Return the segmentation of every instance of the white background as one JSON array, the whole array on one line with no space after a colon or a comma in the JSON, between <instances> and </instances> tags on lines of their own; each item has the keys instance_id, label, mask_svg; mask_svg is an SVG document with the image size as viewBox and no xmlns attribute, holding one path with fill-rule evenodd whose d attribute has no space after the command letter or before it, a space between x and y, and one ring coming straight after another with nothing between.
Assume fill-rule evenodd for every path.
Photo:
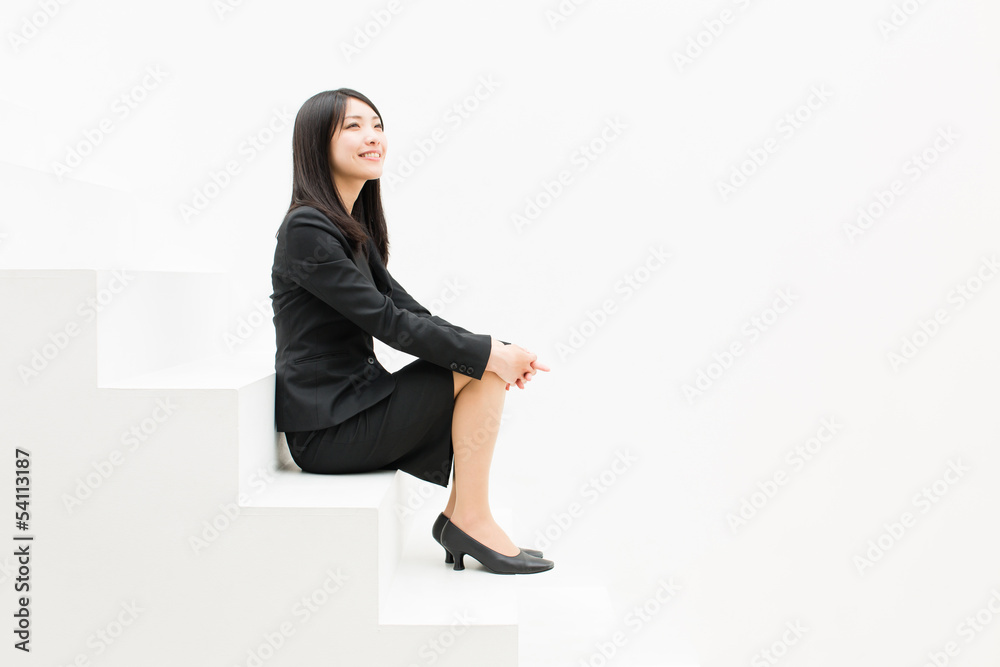
<instances>
[{"instance_id":1,"label":"white background","mask_svg":"<svg viewBox=\"0 0 1000 667\"><path fill-rule=\"evenodd\" d=\"M807 630L781 661L799 664L921 665L951 640L962 650L949 664L984 665L1000 656L1000 617L968 641L956 629L1000 590L998 391L1000 312L998 206L1000 8L986 0L947 2L597 2L531 3L387 2L65 3L46 19L40 2L6 2L0 104L4 214L0 219L0 267L225 271L232 288L217 346L269 296L275 233L290 203L292 117L311 94L344 86L358 89L379 106L389 143L382 191L391 238L390 270L418 300L453 323L525 346L553 368L509 395L490 485L495 504L514 509L522 544L549 535L547 556L609 587L618 618L655 593L660 577L674 577L683 590L628 646L653 665L661 636L689 636L705 665L752 664L797 620ZM825 418L840 425L810 460L798 468L785 456L815 435ZM793 302L752 341L743 327L767 312L783 289ZM241 343L241 351L270 352L275 341L269 318ZM967 470L930 503L914 500L959 461ZM900 192L868 227L849 235L862 207L875 211L895 180ZM703 372L714 377L693 400L683 392ZM771 137L776 148L759 167L747 162ZM899 537L885 537L905 511L916 519ZM391 369L412 360L377 342ZM231 160L240 168L220 189L210 185ZM750 175L727 197L719 191L741 168ZM565 169L571 182L553 197L545 190ZM74 151L87 154L62 178L55 176ZM652 247L671 255L666 263L645 268ZM743 353L722 364L714 359L739 340ZM617 473L604 472L626 451L635 461ZM876 563L860 564L880 538L884 553ZM920 330L937 312L944 318L931 336ZM640 286L629 293L615 289L627 274ZM744 499L758 506L734 525ZM208 202L185 220L201 194ZM573 502L583 510L566 525Z\"/></svg>"}]
</instances>

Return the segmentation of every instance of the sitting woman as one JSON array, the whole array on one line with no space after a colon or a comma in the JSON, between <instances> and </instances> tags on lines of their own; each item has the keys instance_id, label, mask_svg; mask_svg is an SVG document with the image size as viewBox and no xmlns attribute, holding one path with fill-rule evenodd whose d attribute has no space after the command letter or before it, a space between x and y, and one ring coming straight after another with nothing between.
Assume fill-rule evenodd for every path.
<instances>
[{"instance_id":1,"label":"sitting woman","mask_svg":"<svg viewBox=\"0 0 1000 667\"><path fill-rule=\"evenodd\" d=\"M489 473L506 392L512 384L522 389L538 370L549 371L529 350L453 325L420 305L387 271L388 241L379 185L388 144L380 115L371 100L354 90L343 88L316 94L301 106L294 123L292 196L289 210L278 230L272 273L272 302L276 335L276 427L285 434L292 458L303 471L320 475L397 469L446 488L453 473L450 499L431 530L456 570L464 569L463 557L470 554L492 573L536 573L554 567L540 552L518 548L492 517L488 499ZM375 358L372 338L419 358L391 374Z\"/></svg>"}]
</instances>

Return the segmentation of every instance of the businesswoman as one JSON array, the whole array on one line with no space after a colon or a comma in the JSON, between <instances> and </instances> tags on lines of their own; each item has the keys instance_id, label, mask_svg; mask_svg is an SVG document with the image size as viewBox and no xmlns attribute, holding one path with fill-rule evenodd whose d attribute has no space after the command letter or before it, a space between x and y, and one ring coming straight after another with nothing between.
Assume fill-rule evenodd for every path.
<instances>
[{"instance_id":1,"label":"businesswoman","mask_svg":"<svg viewBox=\"0 0 1000 667\"><path fill-rule=\"evenodd\" d=\"M428 312L387 272L388 241L379 184L388 147L381 116L370 99L355 90L343 88L314 95L301 106L293 126L293 172L291 205L278 230L272 276L272 303L276 333L276 427L285 434L292 458L304 472L322 474L353 473L378 470L400 470L445 488L453 472L450 498L431 530L456 570L464 569L464 555L472 556L493 573L536 573L554 567L540 552L517 547L493 518L488 502L489 472L506 391L512 384L522 389L538 370L551 370L524 348L468 331ZM419 358L393 374L382 367L373 351L373 338Z\"/></svg>"}]
</instances>

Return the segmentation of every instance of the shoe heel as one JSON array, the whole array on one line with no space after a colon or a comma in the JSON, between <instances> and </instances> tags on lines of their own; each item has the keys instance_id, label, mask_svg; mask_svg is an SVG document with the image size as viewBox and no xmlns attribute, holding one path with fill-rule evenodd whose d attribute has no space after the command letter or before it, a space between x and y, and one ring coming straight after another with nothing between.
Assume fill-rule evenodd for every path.
<instances>
[{"instance_id":1,"label":"shoe heel","mask_svg":"<svg viewBox=\"0 0 1000 667\"><path fill-rule=\"evenodd\" d=\"M445 562L446 564L450 564L454 562L454 559L451 553L446 549L445 550Z\"/></svg>"},{"instance_id":2,"label":"shoe heel","mask_svg":"<svg viewBox=\"0 0 1000 667\"><path fill-rule=\"evenodd\" d=\"M476 540L446 519L440 534L440 543L454 558L454 570L464 570L464 555L470 555L488 571L499 574L528 574L550 570L555 565L552 561L530 555L520 548L515 556L507 556L490 548Z\"/></svg>"}]
</instances>

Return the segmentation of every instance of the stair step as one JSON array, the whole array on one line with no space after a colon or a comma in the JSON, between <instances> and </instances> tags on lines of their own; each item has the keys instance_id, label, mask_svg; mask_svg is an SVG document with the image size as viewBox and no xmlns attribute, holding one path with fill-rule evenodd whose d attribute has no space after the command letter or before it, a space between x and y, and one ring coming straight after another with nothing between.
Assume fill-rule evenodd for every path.
<instances>
[{"instance_id":1,"label":"stair step","mask_svg":"<svg viewBox=\"0 0 1000 667\"><path fill-rule=\"evenodd\" d=\"M518 621L517 602L517 575L499 575L489 572L476 560L467 556L464 561L465 571L454 571L453 565L444 563L445 551L431 536L431 527L440 510L440 505L433 508L417 512L407 531L401 560L391 584L386 602L380 609L380 622L384 624L413 625L448 625L460 618L470 625L510 626L515 629ZM507 528L511 525L510 510L497 509L493 513L499 523ZM546 576L546 572L531 576Z\"/></svg>"},{"instance_id":2,"label":"stair step","mask_svg":"<svg viewBox=\"0 0 1000 667\"><path fill-rule=\"evenodd\" d=\"M515 596L529 584L562 581L566 568L529 576L496 576L468 557L465 572L454 572L428 532L448 492L396 470L352 475L314 475L290 465L286 444L275 428L273 354L209 353L217 344L203 337L225 333L216 319L192 322L211 300L224 292L216 276L144 272L112 301L97 320L80 315L80 304L99 297L108 274L90 270L0 271L0 290L11 317L0 325L0 341L25 365L43 353L35 376L25 381L13 374L0 384L0 393L15 416L8 434L12 442L30 443L34 465L51 473L45 480L56 492L32 499L54 548L38 554L40 567L54 574L53 586L67 592L67 605L49 609L45 625L68 635L70 647L84 647L90 627L79 623L79 609L114 610L124 600L137 600L157 621L137 624L109 655L109 664L136 665L165 633L185 640L162 651L165 665L195 645L210 664L247 664L249 650L262 653L279 628L289 625L295 632L267 664L274 667L319 663L333 651L344 664L434 664L438 667L510 667L517 664L520 610ZM159 296L195 295L203 281L207 290L193 310L180 298L167 304ZM308 625L294 606L307 597L320 605ZM538 597L531 611L551 615L552 601ZM40 646L44 659L56 663L63 648ZM63 505L66 494L78 494L82 504L70 511ZM155 351L176 341L183 353ZM510 512L494 513L505 527L511 526ZM174 341L175 332L186 327L196 330ZM123 436L142 432L138 447ZM563 612L579 619L581 605ZM250 624L224 621L246 617Z\"/></svg>"},{"instance_id":3,"label":"stair step","mask_svg":"<svg viewBox=\"0 0 1000 667\"><path fill-rule=\"evenodd\" d=\"M137 270L96 271L96 303L98 386L105 387L119 386L127 387L131 376L177 366L229 351L226 341L226 332L232 327L226 307L219 307L232 301L229 275L216 272L184 272Z\"/></svg>"},{"instance_id":4,"label":"stair step","mask_svg":"<svg viewBox=\"0 0 1000 667\"><path fill-rule=\"evenodd\" d=\"M265 479L265 487L254 495L247 497L247 502L240 504L246 514L267 514L292 512L315 514L337 514L347 510L370 510L376 513L395 483L397 471L380 471L362 474L336 475L313 474L291 469L277 469L270 472L271 480Z\"/></svg>"},{"instance_id":5,"label":"stair step","mask_svg":"<svg viewBox=\"0 0 1000 667\"><path fill-rule=\"evenodd\" d=\"M583 660L586 665L595 642L603 639L614 621L610 597L605 587L554 583L548 585L524 586L518 592L518 609L522 626L519 647L520 667L577 667ZM558 562L551 574L559 570Z\"/></svg>"},{"instance_id":6,"label":"stair step","mask_svg":"<svg viewBox=\"0 0 1000 667\"><path fill-rule=\"evenodd\" d=\"M274 376L274 356L254 355L225 352L219 352L200 358L143 372L119 376L113 379L105 379L99 382L99 388L121 388L125 389L148 388L179 389L238 389L264 378ZM273 414L273 404L268 407Z\"/></svg>"}]
</instances>

